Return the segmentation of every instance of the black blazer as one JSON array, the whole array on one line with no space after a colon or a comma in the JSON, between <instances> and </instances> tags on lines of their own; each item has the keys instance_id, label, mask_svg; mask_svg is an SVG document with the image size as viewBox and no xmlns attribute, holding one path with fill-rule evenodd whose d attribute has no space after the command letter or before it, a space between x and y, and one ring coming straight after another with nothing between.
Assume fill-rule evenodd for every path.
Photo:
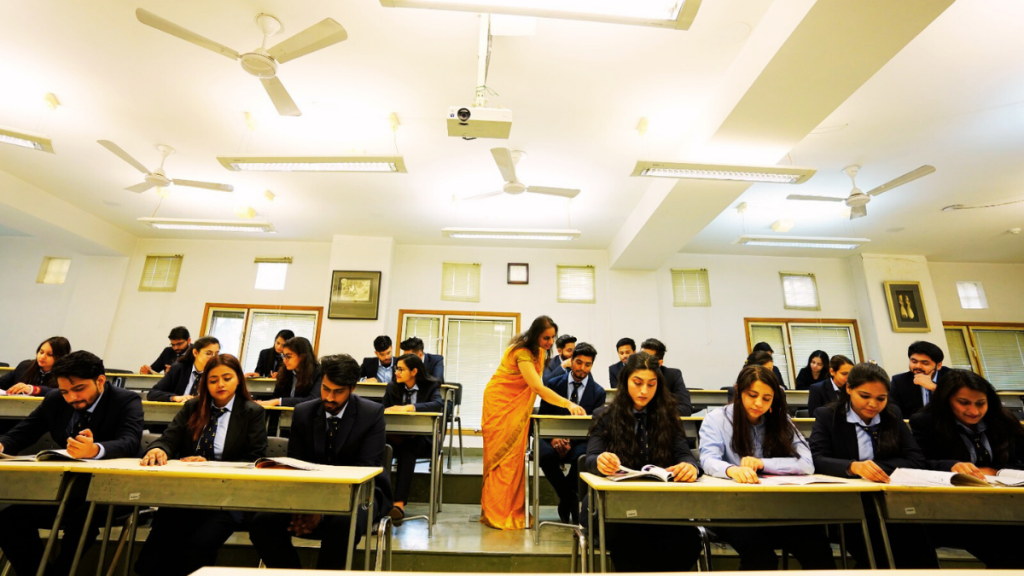
<instances>
[{"instance_id":1,"label":"black blazer","mask_svg":"<svg viewBox=\"0 0 1024 576\"><path fill-rule=\"evenodd\" d=\"M860 460L855 424L847 422L845 413L837 414L833 407L823 407L816 410L814 414L816 420L813 425L810 443L816 473L845 478L857 477L847 472L851 463ZM894 416L888 415L900 420L899 431L900 437L899 441L900 449L899 454L883 459L876 457L873 461L887 474L891 474L897 468L915 468L922 469L926 467L925 457L914 438L908 426L902 422L902 415L898 407L893 407Z\"/></svg>"},{"instance_id":2,"label":"black blazer","mask_svg":"<svg viewBox=\"0 0 1024 576\"><path fill-rule=\"evenodd\" d=\"M6 391L12 386L20 382L22 377L25 373L36 362L34 359L21 361L14 370L8 372L0 377L0 389ZM51 391L57 389L57 385L51 375L47 375L40 383L30 383L40 387L40 391L33 396L45 396Z\"/></svg>"},{"instance_id":3,"label":"black blazer","mask_svg":"<svg viewBox=\"0 0 1024 576\"><path fill-rule=\"evenodd\" d=\"M381 404L352 394L349 398L342 419L333 459L328 458L326 451L326 438L327 422L322 400L307 402L296 407L293 416L288 449L288 457L319 464L328 464L333 461L335 465L385 467L384 458L386 439L384 408ZM392 506L392 494L387 471L375 477L375 521L379 520L384 511L389 511Z\"/></svg>"},{"instance_id":4,"label":"black blazer","mask_svg":"<svg viewBox=\"0 0 1024 576\"><path fill-rule=\"evenodd\" d=\"M417 393L417 401L414 405L417 412L442 412L444 405L441 393L441 383L433 379L426 379L419 382L420 389ZM406 385L395 382L388 384L381 402L384 408L403 405Z\"/></svg>"},{"instance_id":5,"label":"black blazer","mask_svg":"<svg viewBox=\"0 0 1024 576\"><path fill-rule=\"evenodd\" d=\"M542 380L546 385L548 381L556 378L567 372L561 365L564 361L558 353L555 356L545 362L544 368L542 376Z\"/></svg>"},{"instance_id":6,"label":"black blazer","mask_svg":"<svg viewBox=\"0 0 1024 576\"><path fill-rule=\"evenodd\" d=\"M266 455L267 439L265 412L262 406L236 395L234 399L221 461L238 462L253 462ZM195 398L186 402L161 437L152 443L148 449L159 448L165 452L169 459L179 459L196 455L197 441L193 439L187 425L189 418L199 409L200 398Z\"/></svg>"},{"instance_id":7,"label":"black blazer","mask_svg":"<svg viewBox=\"0 0 1024 576\"><path fill-rule=\"evenodd\" d=\"M928 411L922 411L910 416L910 427L915 439L923 451L929 469L949 472L956 463L970 461L970 453L962 440L950 443L941 441L936 432L934 415ZM1011 437L1008 448L1007 461L1000 464L997 454L992 454L994 468L1024 469L1024 441ZM989 410L996 409L990 405Z\"/></svg>"},{"instance_id":8,"label":"black blazer","mask_svg":"<svg viewBox=\"0 0 1024 576\"><path fill-rule=\"evenodd\" d=\"M137 457L142 436L144 415L140 397L136 392L107 385L93 413L89 427L93 434L94 440L103 446L106 459L130 457ZM34 443L47 432L58 446L65 447L68 439L68 429L74 410L64 399L58 389L48 394L37 408L0 439L6 454L17 454Z\"/></svg>"},{"instance_id":9,"label":"black blazer","mask_svg":"<svg viewBox=\"0 0 1024 576\"><path fill-rule=\"evenodd\" d=\"M151 370L158 373L162 373L165 369L165 365L173 366L181 357L191 352L193 346L189 345L182 354L177 354L170 346L165 347L154 363L150 365Z\"/></svg>"},{"instance_id":10,"label":"black blazer","mask_svg":"<svg viewBox=\"0 0 1024 576\"><path fill-rule=\"evenodd\" d=\"M595 410L605 405L606 401L606 391L594 378L592 373L577 405L582 406L588 415L593 415ZM544 384L561 396L568 398L570 394L569 388L570 372L565 372L560 376L549 381ZM558 415L569 416L569 411L565 408L557 407L547 402L542 400L539 409L538 413L545 415Z\"/></svg>"},{"instance_id":11,"label":"black blazer","mask_svg":"<svg viewBox=\"0 0 1024 576\"><path fill-rule=\"evenodd\" d=\"M614 364L609 366L609 385L612 389L617 387L619 375L624 365L622 362L617 362Z\"/></svg>"},{"instance_id":12,"label":"black blazer","mask_svg":"<svg viewBox=\"0 0 1024 576\"><path fill-rule=\"evenodd\" d=\"M194 362L176 362L171 367L163 377L147 394L147 400L152 401L171 402L173 396L180 396L184 394L189 383L194 366ZM193 395L198 395L198 389L193 389ZM200 383L198 379L195 384L197 388Z\"/></svg>"},{"instance_id":13,"label":"black blazer","mask_svg":"<svg viewBox=\"0 0 1024 576\"><path fill-rule=\"evenodd\" d=\"M261 350L256 367L253 372L257 373L261 377L265 378L270 377L272 372L276 372L282 361L281 355L276 353L274 347Z\"/></svg>"},{"instance_id":14,"label":"black blazer","mask_svg":"<svg viewBox=\"0 0 1024 576\"><path fill-rule=\"evenodd\" d=\"M360 370L361 374L359 375L364 379L377 378L377 370L380 365L379 359L376 356L364 358ZM393 369L395 365L396 359L392 356L392 383L394 380L394 373Z\"/></svg>"},{"instance_id":15,"label":"black blazer","mask_svg":"<svg viewBox=\"0 0 1024 576\"><path fill-rule=\"evenodd\" d=\"M823 369L819 375L819 380L814 380L812 372L809 367L805 367L800 370L797 376L795 384L795 390L809 390L812 385L822 379L828 380L830 378L829 373L827 368Z\"/></svg>"},{"instance_id":16,"label":"black blazer","mask_svg":"<svg viewBox=\"0 0 1024 576\"><path fill-rule=\"evenodd\" d=\"M914 374L909 371L892 376L889 397L889 402L898 406L904 414L912 415L918 412L924 405L921 392L922 388L914 383ZM941 379L944 374L950 369L946 367L942 367L939 371L938 378Z\"/></svg>"},{"instance_id":17,"label":"black blazer","mask_svg":"<svg viewBox=\"0 0 1024 576\"><path fill-rule=\"evenodd\" d=\"M779 384L782 389L787 389L786 382L783 378L781 372L778 367L773 365L772 371L776 378Z\"/></svg>"},{"instance_id":18,"label":"black blazer","mask_svg":"<svg viewBox=\"0 0 1024 576\"><path fill-rule=\"evenodd\" d=\"M444 358L440 355L425 353L423 360L427 373L442 383L444 382Z\"/></svg>"},{"instance_id":19,"label":"black blazer","mask_svg":"<svg viewBox=\"0 0 1024 576\"><path fill-rule=\"evenodd\" d=\"M838 400L843 392L837 392L833 386L831 376L823 381L812 384L809 389L807 409L811 415L815 414L816 410L821 407L826 406Z\"/></svg>"},{"instance_id":20,"label":"black blazer","mask_svg":"<svg viewBox=\"0 0 1024 576\"><path fill-rule=\"evenodd\" d=\"M675 395L677 402L677 409L680 416L689 416L693 413L690 395L685 385L681 370L662 366L661 370L669 390Z\"/></svg>"},{"instance_id":21,"label":"black blazer","mask_svg":"<svg viewBox=\"0 0 1024 576\"><path fill-rule=\"evenodd\" d=\"M609 408L605 408L598 411L594 417L596 421L588 438L587 453L585 464L585 471L600 476L604 476L598 471L597 464L598 457L607 450L607 443L606 438L610 433L609 428ZM673 437L673 462L645 462L644 466L649 463L663 467L672 466L684 462L694 465L698 471L698 476L703 475L703 471L693 454L684 431L680 426L679 433ZM622 454L617 454L621 460L626 461Z\"/></svg>"},{"instance_id":22,"label":"black blazer","mask_svg":"<svg viewBox=\"0 0 1024 576\"><path fill-rule=\"evenodd\" d=\"M305 394L296 391L297 396L291 396L292 392L292 380L290 372L286 371L283 382L279 379L275 387L273 394L273 398L280 398L280 405L283 406L293 407L308 401L320 398L320 390L322 383L322 374L319 365L311 379L312 384Z\"/></svg>"}]
</instances>

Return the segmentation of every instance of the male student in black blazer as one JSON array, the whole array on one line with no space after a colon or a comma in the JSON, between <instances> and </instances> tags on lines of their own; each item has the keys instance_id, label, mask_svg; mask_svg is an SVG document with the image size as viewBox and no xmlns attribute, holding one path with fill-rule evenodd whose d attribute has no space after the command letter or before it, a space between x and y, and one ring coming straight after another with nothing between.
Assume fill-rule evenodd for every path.
<instances>
[{"instance_id":1,"label":"male student in black blazer","mask_svg":"<svg viewBox=\"0 0 1024 576\"><path fill-rule=\"evenodd\" d=\"M564 334L559 336L556 340L555 346L558 353L546 362L542 376L542 381L546 382L550 379L561 375L568 371L568 367L571 361L572 353L575 347L577 340L575 336Z\"/></svg>"},{"instance_id":2,"label":"male student in black blazer","mask_svg":"<svg viewBox=\"0 0 1024 576\"><path fill-rule=\"evenodd\" d=\"M191 345L191 340L189 332L185 326L179 326L172 329L168 336L170 346L163 349L156 361L149 365L143 365L138 372L142 374L160 373L168 369L179 359L188 352Z\"/></svg>"},{"instance_id":3,"label":"male student in black blazer","mask_svg":"<svg viewBox=\"0 0 1024 576\"><path fill-rule=\"evenodd\" d=\"M641 350L657 359L668 389L677 397L677 409L680 416L690 416L693 411L690 395L687 389L680 369L663 367L664 357L667 350L666 346L659 340L653 338L649 338L641 344Z\"/></svg>"},{"instance_id":4,"label":"male student in black blazer","mask_svg":"<svg viewBox=\"0 0 1024 576\"><path fill-rule=\"evenodd\" d=\"M424 342L418 337L413 336L401 342L400 347L402 354L415 354L423 361L427 374L442 383L444 382L444 360L442 355L432 354L424 352Z\"/></svg>"},{"instance_id":5,"label":"male student in black blazer","mask_svg":"<svg viewBox=\"0 0 1024 576\"><path fill-rule=\"evenodd\" d=\"M578 458L587 452L587 439L543 439L540 443L539 465L559 497L558 513L562 522L578 523L579 498L577 493L578 471ZM584 408L588 415L592 415L595 409L602 407L606 401L606 391L592 376L591 372L597 353L593 346L581 341L574 349L571 359L570 370L544 384L561 396ZM542 400L538 414L551 415L569 415L568 409L556 407ZM567 462L570 466L568 475L563 474L561 466Z\"/></svg>"},{"instance_id":6,"label":"male student in black blazer","mask_svg":"<svg viewBox=\"0 0 1024 576\"><path fill-rule=\"evenodd\" d=\"M298 405L294 412L287 456L316 464L343 466L384 466L385 434L384 408L381 404L361 398L354 393L361 370L354 359L343 353L321 359L323 374L320 399ZM292 541L292 535L320 539L322 543L316 569L341 570L345 567L350 517L300 514L257 513L250 526L249 537L268 568L301 568L301 563ZM391 490L388 476L386 472L375 478L373 519L376 523L382 517L383 511L391 509ZM359 542L366 519L367 510L359 509L355 542Z\"/></svg>"},{"instance_id":7,"label":"male student in black blazer","mask_svg":"<svg viewBox=\"0 0 1024 576\"><path fill-rule=\"evenodd\" d=\"M360 380L370 382L389 383L394 381L394 370L395 364L392 340L388 335L382 335L375 338L373 342L374 351L374 357L365 357L360 368Z\"/></svg>"},{"instance_id":8,"label":"male student in black blazer","mask_svg":"<svg viewBox=\"0 0 1024 576\"><path fill-rule=\"evenodd\" d=\"M76 351L62 358L53 365L52 374L60 389L49 393L35 410L0 439L0 452L14 455L38 441L47 432L58 445L65 446L71 456L82 459L108 459L138 456L143 427L143 411L140 397L135 392L105 385L104 366L102 360L87 351ZM18 575L34 575L43 556L44 544L38 536L38 528L51 528L56 515L56 507L33 505L12 505L0 511L0 549L9 558ZM52 569L54 575L68 575L89 507L85 501L84 484L79 483L67 503L64 518L64 543ZM97 514L88 529L86 547L95 541L103 514Z\"/></svg>"},{"instance_id":9,"label":"male student in black blazer","mask_svg":"<svg viewBox=\"0 0 1024 576\"><path fill-rule=\"evenodd\" d=\"M619 361L609 366L609 386L616 389L619 375L630 355L634 354L636 350L636 344L633 339L626 337L618 340L616 347Z\"/></svg>"},{"instance_id":10,"label":"male student in black blazer","mask_svg":"<svg viewBox=\"0 0 1024 576\"><path fill-rule=\"evenodd\" d=\"M893 376L891 381L890 402L900 407L901 411L908 417L914 414L928 404L937 386L938 379L949 369L941 365L945 355L940 348L934 344L926 341L917 341L910 345L908 350L909 364L909 371Z\"/></svg>"}]
</instances>

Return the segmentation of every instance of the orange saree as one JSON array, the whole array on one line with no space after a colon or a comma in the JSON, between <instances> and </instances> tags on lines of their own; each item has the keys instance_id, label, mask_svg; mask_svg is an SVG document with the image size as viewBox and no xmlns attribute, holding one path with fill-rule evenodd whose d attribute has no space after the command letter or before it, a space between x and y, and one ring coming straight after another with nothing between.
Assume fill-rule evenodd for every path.
<instances>
[{"instance_id":1,"label":"orange saree","mask_svg":"<svg viewBox=\"0 0 1024 576\"><path fill-rule=\"evenodd\" d=\"M505 352L502 360L494 375L485 388L481 421L484 447L483 478L480 523L499 529L522 529L526 528L525 503L525 454L528 441L530 418L536 394L528 386L518 367L518 362L530 362L536 367L538 375L542 373L542 360L533 356L528 350L508 348Z\"/></svg>"}]
</instances>

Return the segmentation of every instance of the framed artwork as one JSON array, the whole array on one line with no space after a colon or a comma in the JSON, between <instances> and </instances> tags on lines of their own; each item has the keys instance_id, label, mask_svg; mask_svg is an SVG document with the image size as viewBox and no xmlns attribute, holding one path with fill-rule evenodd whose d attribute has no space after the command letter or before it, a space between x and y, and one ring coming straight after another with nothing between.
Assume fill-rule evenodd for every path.
<instances>
[{"instance_id":1,"label":"framed artwork","mask_svg":"<svg viewBox=\"0 0 1024 576\"><path fill-rule=\"evenodd\" d=\"M330 300L328 311L328 319L376 320L378 317L381 271L333 271Z\"/></svg>"},{"instance_id":2,"label":"framed artwork","mask_svg":"<svg viewBox=\"0 0 1024 576\"><path fill-rule=\"evenodd\" d=\"M525 263L509 263L507 271L507 284L519 284L524 285L529 284L529 264Z\"/></svg>"},{"instance_id":3,"label":"framed artwork","mask_svg":"<svg viewBox=\"0 0 1024 576\"><path fill-rule=\"evenodd\" d=\"M884 281L884 287L893 330L895 332L929 332L930 328L928 322L919 282Z\"/></svg>"}]
</instances>

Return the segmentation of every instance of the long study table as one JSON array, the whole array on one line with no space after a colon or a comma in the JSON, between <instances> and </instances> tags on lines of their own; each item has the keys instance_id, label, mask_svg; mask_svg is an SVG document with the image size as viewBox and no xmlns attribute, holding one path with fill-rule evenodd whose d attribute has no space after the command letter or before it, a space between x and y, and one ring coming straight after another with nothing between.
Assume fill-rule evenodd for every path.
<instances>
[{"instance_id":1,"label":"long study table","mask_svg":"<svg viewBox=\"0 0 1024 576\"><path fill-rule=\"evenodd\" d=\"M49 462L0 462L0 502L7 504L57 505L58 509L44 549L44 553L36 574L38 576L43 576L49 558L61 523L72 488L78 478L68 473L67 463Z\"/></svg>"}]
</instances>

